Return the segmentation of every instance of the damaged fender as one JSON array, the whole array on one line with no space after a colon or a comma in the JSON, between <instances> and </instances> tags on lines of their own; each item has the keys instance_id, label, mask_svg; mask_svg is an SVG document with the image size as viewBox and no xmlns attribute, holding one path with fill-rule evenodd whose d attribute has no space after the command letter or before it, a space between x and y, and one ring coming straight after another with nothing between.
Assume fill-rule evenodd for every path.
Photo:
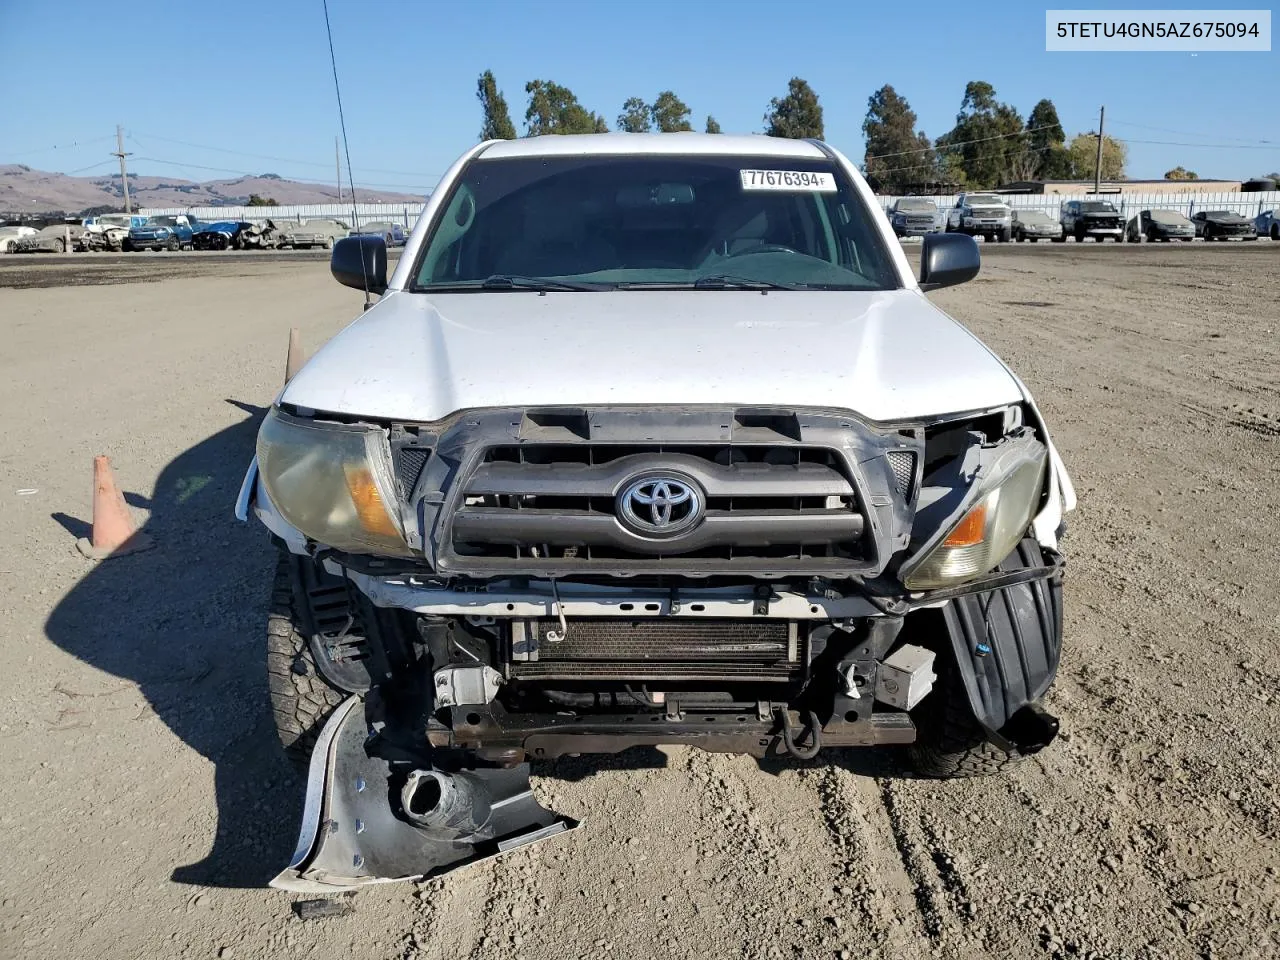
<instances>
[{"instance_id":1,"label":"damaged fender","mask_svg":"<svg viewBox=\"0 0 1280 960\"><path fill-rule=\"evenodd\" d=\"M1034 538L1026 538L997 568L994 574L1019 573L1036 578L999 589L955 598L942 609L963 685L973 714L997 746L1029 754L1045 746L1057 734L1057 721L1040 710L1038 703L1052 683L1060 661L1062 637L1062 564L1056 554L1046 552Z\"/></svg>"},{"instance_id":2,"label":"damaged fender","mask_svg":"<svg viewBox=\"0 0 1280 960\"><path fill-rule=\"evenodd\" d=\"M324 727L312 755L299 843L289 866L270 883L278 889L313 894L336 893L378 883L425 879L576 828L578 822L556 815L539 804L530 788L528 763L512 767L445 772L403 761L389 761L369 752L364 699L354 695L339 706Z\"/></svg>"}]
</instances>

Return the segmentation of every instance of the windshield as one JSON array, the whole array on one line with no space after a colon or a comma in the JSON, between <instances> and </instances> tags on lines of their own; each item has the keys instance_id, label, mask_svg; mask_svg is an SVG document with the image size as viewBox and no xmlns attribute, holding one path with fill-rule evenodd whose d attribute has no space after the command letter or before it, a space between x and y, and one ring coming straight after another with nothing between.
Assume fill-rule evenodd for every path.
<instances>
[{"instance_id":1,"label":"windshield","mask_svg":"<svg viewBox=\"0 0 1280 960\"><path fill-rule=\"evenodd\" d=\"M904 199L898 201L896 206L899 211L910 212L936 212L936 208L931 201L919 199Z\"/></svg>"},{"instance_id":2,"label":"windshield","mask_svg":"<svg viewBox=\"0 0 1280 960\"><path fill-rule=\"evenodd\" d=\"M1081 211L1085 213L1115 213L1116 211L1113 205L1108 202L1093 202L1081 202Z\"/></svg>"},{"instance_id":3,"label":"windshield","mask_svg":"<svg viewBox=\"0 0 1280 960\"><path fill-rule=\"evenodd\" d=\"M1179 213L1169 210L1153 210L1149 212L1149 219L1157 222L1173 224L1185 224L1189 223L1186 217Z\"/></svg>"},{"instance_id":4,"label":"windshield","mask_svg":"<svg viewBox=\"0 0 1280 960\"><path fill-rule=\"evenodd\" d=\"M148 226L176 226L178 222L176 216L152 216L148 222Z\"/></svg>"},{"instance_id":5,"label":"windshield","mask_svg":"<svg viewBox=\"0 0 1280 960\"><path fill-rule=\"evenodd\" d=\"M1039 211L1017 211L1014 215L1020 222L1029 223L1057 223L1050 216L1043 212Z\"/></svg>"},{"instance_id":6,"label":"windshield","mask_svg":"<svg viewBox=\"0 0 1280 960\"><path fill-rule=\"evenodd\" d=\"M970 205L1002 205L1003 201L999 196L993 195L972 195L966 198L966 202Z\"/></svg>"},{"instance_id":7,"label":"windshield","mask_svg":"<svg viewBox=\"0 0 1280 960\"><path fill-rule=\"evenodd\" d=\"M1233 216L1233 212L1226 210L1214 210L1210 211L1205 211L1205 217L1228 217Z\"/></svg>"},{"instance_id":8,"label":"windshield","mask_svg":"<svg viewBox=\"0 0 1280 960\"><path fill-rule=\"evenodd\" d=\"M519 280L511 289L544 279L591 289L752 284L800 289L894 289L900 285L875 221L838 167L830 160L743 156L596 156L478 159L469 165L437 215L414 271L416 290L477 289L487 281Z\"/></svg>"}]
</instances>

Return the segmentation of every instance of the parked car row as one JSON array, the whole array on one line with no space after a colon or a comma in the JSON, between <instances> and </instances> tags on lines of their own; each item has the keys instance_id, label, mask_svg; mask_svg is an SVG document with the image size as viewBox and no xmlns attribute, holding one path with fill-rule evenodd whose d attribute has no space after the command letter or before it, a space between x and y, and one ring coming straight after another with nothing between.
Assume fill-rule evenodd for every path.
<instances>
[{"instance_id":1,"label":"parked car row","mask_svg":"<svg viewBox=\"0 0 1280 960\"><path fill-rule=\"evenodd\" d=\"M380 235L389 246L404 246L408 234L400 224L392 221L375 221L352 228L343 220L324 218L285 221L263 220L250 222L242 220L202 221L184 214L168 215L104 214L76 222L54 223L39 229L26 225L0 227L0 253L42 252L145 251L284 249L331 248L338 239L357 234Z\"/></svg>"},{"instance_id":2,"label":"parked car row","mask_svg":"<svg viewBox=\"0 0 1280 960\"><path fill-rule=\"evenodd\" d=\"M1261 236L1280 241L1280 209L1259 214L1253 221L1230 210L1197 211L1190 219L1178 211L1161 209L1145 210L1127 219L1109 200L1069 200L1062 203L1057 219L1042 210L1013 210L999 194L961 194L954 206L943 215L932 201L921 197L898 198L885 212L897 237L921 236L937 232L959 232L993 241L1037 242L1042 239L1061 243L1072 237L1079 243L1089 239L1099 243L1109 240L1135 242L1203 239L1216 241L1232 239L1255 240Z\"/></svg>"}]
</instances>

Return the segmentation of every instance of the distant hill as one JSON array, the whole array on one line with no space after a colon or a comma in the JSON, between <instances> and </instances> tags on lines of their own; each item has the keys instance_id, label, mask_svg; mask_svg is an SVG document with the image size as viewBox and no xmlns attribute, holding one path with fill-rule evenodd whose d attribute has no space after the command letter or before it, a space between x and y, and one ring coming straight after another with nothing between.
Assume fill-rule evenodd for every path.
<instances>
[{"instance_id":1,"label":"distant hill","mask_svg":"<svg viewBox=\"0 0 1280 960\"><path fill-rule=\"evenodd\" d=\"M336 186L297 182L269 174L198 182L169 177L129 175L130 197L135 207L166 207L236 205L246 203L251 193L276 200L280 204L334 203L339 199ZM120 175L78 177L11 164L0 166L0 212L35 214L53 211L75 213L88 208L108 204L123 204ZM357 200L368 202L392 202L421 203L424 196L417 194L357 189Z\"/></svg>"}]
</instances>

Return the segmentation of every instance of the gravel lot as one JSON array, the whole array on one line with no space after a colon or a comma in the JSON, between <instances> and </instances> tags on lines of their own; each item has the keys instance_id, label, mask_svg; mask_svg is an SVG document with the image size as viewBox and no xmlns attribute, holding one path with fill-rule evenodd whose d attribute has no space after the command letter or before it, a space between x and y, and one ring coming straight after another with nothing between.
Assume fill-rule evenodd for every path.
<instances>
[{"instance_id":1,"label":"gravel lot","mask_svg":"<svg viewBox=\"0 0 1280 960\"><path fill-rule=\"evenodd\" d=\"M7 854L0 876L0 957L528 957L924 957L1269 958L1280 954L1280 625L1274 585L1280 557L1280 244L986 247L987 263L977 281L933 296L1009 361L1039 398L1082 499L1068 535L1067 654L1051 700L1066 732L1056 745L1001 780L945 783L905 779L891 754L850 752L818 763L759 767L753 760L672 748L658 769L644 755L543 765L534 785L548 804L585 822L576 833L421 886L396 885L359 894L354 915L306 923L293 917L288 896L262 888L293 848L302 792L279 755L265 705L262 627L272 555L263 531L230 518L260 413L281 385L288 327L298 324L312 349L359 309L359 295L333 284L322 254L2 259L0 288L0 408L7 413L0 459L0 824ZM90 515L92 454L107 452L158 549L93 566L73 549Z\"/></svg>"}]
</instances>

